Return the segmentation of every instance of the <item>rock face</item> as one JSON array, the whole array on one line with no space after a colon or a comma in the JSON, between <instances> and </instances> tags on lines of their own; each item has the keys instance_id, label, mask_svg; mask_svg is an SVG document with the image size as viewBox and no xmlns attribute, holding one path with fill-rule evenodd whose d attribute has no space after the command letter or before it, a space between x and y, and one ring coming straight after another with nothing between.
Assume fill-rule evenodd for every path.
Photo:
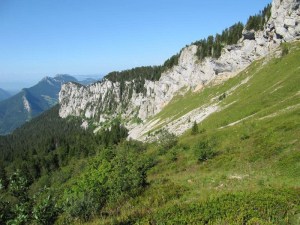
<instances>
[{"instance_id":1,"label":"rock face","mask_svg":"<svg viewBox=\"0 0 300 225\"><path fill-rule=\"evenodd\" d=\"M298 0L274 0L272 4L271 18L268 24L268 26L266 30L268 34L274 30L276 40L277 39L282 39L286 41L290 41L295 39L296 38L300 39L299 38L300 28L300 1Z\"/></svg>"},{"instance_id":2,"label":"rock face","mask_svg":"<svg viewBox=\"0 0 300 225\"><path fill-rule=\"evenodd\" d=\"M197 46L191 45L183 49L181 52L178 65L163 73L158 81L146 81L144 86L147 92L143 93L137 93L129 88L130 82L125 86L125 90L120 91L120 84L105 80L86 87L71 83L63 85L59 95L60 109L60 116L64 118L70 115L77 116L81 116L86 119L92 119L100 123L120 115L129 121L137 116L143 121L161 111L171 100L176 94L183 94L190 90L196 91L212 81L228 77L245 68L252 62L260 57L264 56L277 47L283 42L291 41L300 38L300 0L274 0L272 4L271 17L265 26L265 30L256 32L252 31L243 31L243 38L235 45L227 46L223 49L220 59L215 59L208 57L199 63L196 54L197 50ZM131 132L131 137L136 138L140 137L135 132ZM131 129L137 127L133 124L127 125Z\"/></svg>"}]
</instances>

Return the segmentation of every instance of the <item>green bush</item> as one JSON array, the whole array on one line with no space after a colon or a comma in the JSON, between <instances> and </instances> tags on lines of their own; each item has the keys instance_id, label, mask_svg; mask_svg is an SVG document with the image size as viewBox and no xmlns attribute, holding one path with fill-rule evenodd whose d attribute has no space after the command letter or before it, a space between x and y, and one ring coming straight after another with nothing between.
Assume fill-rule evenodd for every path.
<instances>
[{"instance_id":1,"label":"green bush","mask_svg":"<svg viewBox=\"0 0 300 225\"><path fill-rule=\"evenodd\" d=\"M72 195L68 200L66 204L65 209L68 215L70 221L77 218L82 221L85 222L91 219L103 206L103 200L99 199L94 193L90 193L86 191L80 195Z\"/></svg>"},{"instance_id":2,"label":"green bush","mask_svg":"<svg viewBox=\"0 0 300 225\"><path fill-rule=\"evenodd\" d=\"M11 218L12 214L11 204L8 201L4 200L3 196L0 195L0 224L5 224L7 220L8 221Z\"/></svg>"},{"instance_id":3,"label":"green bush","mask_svg":"<svg viewBox=\"0 0 300 225\"><path fill-rule=\"evenodd\" d=\"M119 201L125 199L129 197L134 197L141 193L146 184L146 171L147 169L142 161L140 161L137 153L133 150L124 148L119 151L117 155L113 160L111 164L112 168L111 172L109 175L108 185L109 189L109 200L113 202Z\"/></svg>"},{"instance_id":4,"label":"green bush","mask_svg":"<svg viewBox=\"0 0 300 225\"><path fill-rule=\"evenodd\" d=\"M159 133L158 138L158 142L160 149L164 152L170 149L175 146L176 146L177 142L178 142L178 138L175 134L171 133L170 132L166 130L163 130Z\"/></svg>"},{"instance_id":5,"label":"green bush","mask_svg":"<svg viewBox=\"0 0 300 225\"><path fill-rule=\"evenodd\" d=\"M168 206L152 215L152 222L156 224L177 224L252 224L266 225L277 224L291 224L293 218L298 205L300 204L300 194L299 190L290 190L282 189L278 190L267 189L256 192L245 192L233 194L226 194L200 202L191 204L190 203Z\"/></svg>"},{"instance_id":6,"label":"green bush","mask_svg":"<svg viewBox=\"0 0 300 225\"><path fill-rule=\"evenodd\" d=\"M121 143L114 151L110 149L101 154L89 162L89 166L75 181L70 188L66 189L63 199L64 204L63 208L67 217L71 219L78 219L82 221L87 221L94 217L96 213L100 213L103 207L109 204L111 205L118 204L126 199L135 197L141 193L146 185L146 173L148 169L154 165L153 159L144 157L142 153L144 148L142 144L134 141Z\"/></svg>"},{"instance_id":7,"label":"green bush","mask_svg":"<svg viewBox=\"0 0 300 225\"><path fill-rule=\"evenodd\" d=\"M194 121L191 131L191 134L194 135L198 134L199 132L198 125L196 121Z\"/></svg>"},{"instance_id":8,"label":"green bush","mask_svg":"<svg viewBox=\"0 0 300 225\"><path fill-rule=\"evenodd\" d=\"M37 224L46 225L50 225L54 223L58 215L59 211L58 207L57 207L55 199L50 195L47 195L49 196L43 198L35 204L32 211L32 215L34 220Z\"/></svg>"},{"instance_id":9,"label":"green bush","mask_svg":"<svg viewBox=\"0 0 300 225\"><path fill-rule=\"evenodd\" d=\"M281 45L282 52L281 55L283 57L289 54L289 48L288 44L284 43Z\"/></svg>"},{"instance_id":10,"label":"green bush","mask_svg":"<svg viewBox=\"0 0 300 225\"><path fill-rule=\"evenodd\" d=\"M195 145L193 146L193 150L196 155L197 158L199 162L203 162L207 160L212 159L216 154L216 153L213 148L214 148L214 142L210 142L207 140L202 140L204 141L200 141Z\"/></svg>"}]
</instances>

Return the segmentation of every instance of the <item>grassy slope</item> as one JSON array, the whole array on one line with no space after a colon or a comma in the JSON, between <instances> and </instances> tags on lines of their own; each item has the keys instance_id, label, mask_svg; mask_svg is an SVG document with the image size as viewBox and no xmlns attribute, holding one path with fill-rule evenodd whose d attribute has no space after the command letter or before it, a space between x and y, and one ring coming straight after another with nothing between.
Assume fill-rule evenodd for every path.
<instances>
[{"instance_id":1,"label":"grassy slope","mask_svg":"<svg viewBox=\"0 0 300 225\"><path fill-rule=\"evenodd\" d=\"M163 118L176 116L177 110L180 105L187 112L208 102L208 98L216 97L236 86L248 77L252 77L247 83L238 87L219 104L228 107L211 115L199 125L200 134L192 136L189 131L180 137L179 144L174 148L159 155L157 146L150 147L148 154L156 157L158 163L149 173L149 187L141 196L121 204L118 210L109 207L105 210L112 216L97 219L89 224L109 224L113 223L128 224L136 223L147 224L171 224L204 224L208 222L212 224L242 224L252 219L253 224L270 224L270 220L278 224L298 224L300 216L300 143L299 139L300 135L300 42L290 44L290 53L284 57L272 59L268 63L263 59L254 63L239 75L218 86L209 87L198 93L192 93L176 99L157 116ZM213 148L217 155L212 159L202 163L197 162L197 157L193 146L201 140L209 140L210 143L214 143ZM239 120L243 121L231 126L227 126Z\"/></svg>"}]
</instances>

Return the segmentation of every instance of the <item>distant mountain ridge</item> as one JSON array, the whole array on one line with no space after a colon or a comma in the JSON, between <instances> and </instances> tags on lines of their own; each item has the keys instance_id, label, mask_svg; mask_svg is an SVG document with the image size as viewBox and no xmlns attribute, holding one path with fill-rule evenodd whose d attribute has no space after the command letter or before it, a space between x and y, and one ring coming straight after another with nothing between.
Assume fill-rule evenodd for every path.
<instances>
[{"instance_id":1,"label":"distant mountain ridge","mask_svg":"<svg viewBox=\"0 0 300 225\"><path fill-rule=\"evenodd\" d=\"M5 90L1 88L0 89L0 101L4 100L10 97L12 95L10 93Z\"/></svg>"},{"instance_id":2,"label":"distant mountain ridge","mask_svg":"<svg viewBox=\"0 0 300 225\"><path fill-rule=\"evenodd\" d=\"M62 84L69 82L80 82L75 78L71 76L63 74L64 75L58 75L54 77L45 77L39 82L35 85L29 88L25 88L17 94L5 100L0 102L0 134L8 134L21 125L57 104L58 100L58 94L61 88Z\"/></svg>"}]
</instances>

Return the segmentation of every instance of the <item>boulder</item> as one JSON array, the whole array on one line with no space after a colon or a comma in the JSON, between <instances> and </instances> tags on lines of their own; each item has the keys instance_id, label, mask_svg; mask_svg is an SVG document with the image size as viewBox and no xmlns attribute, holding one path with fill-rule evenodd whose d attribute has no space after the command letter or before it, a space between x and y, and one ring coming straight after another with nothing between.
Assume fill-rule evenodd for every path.
<instances>
[{"instance_id":1,"label":"boulder","mask_svg":"<svg viewBox=\"0 0 300 225\"><path fill-rule=\"evenodd\" d=\"M249 30L244 30L242 34L245 41L246 40L255 40L255 31L254 30L248 31Z\"/></svg>"}]
</instances>

